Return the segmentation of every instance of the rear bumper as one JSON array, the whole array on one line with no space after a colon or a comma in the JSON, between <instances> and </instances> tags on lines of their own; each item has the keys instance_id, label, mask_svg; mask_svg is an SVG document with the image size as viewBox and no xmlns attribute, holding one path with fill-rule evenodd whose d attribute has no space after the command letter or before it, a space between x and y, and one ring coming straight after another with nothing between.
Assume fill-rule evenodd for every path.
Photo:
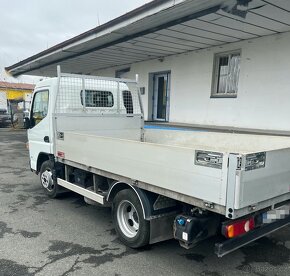
<instances>
[{"instance_id":1,"label":"rear bumper","mask_svg":"<svg viewBox=\"0 0 290 276\"><path fill-rule=\"evenodd\" d=\"M215 253L219 256L217 257L221 257L235 250L256 240L273 232L290 224L290 215L285 218L268 224L266 224L257 229L253 230L250 232L242 236L230 239L220 243L215 244Z\"/></svg>"}]
</instances>

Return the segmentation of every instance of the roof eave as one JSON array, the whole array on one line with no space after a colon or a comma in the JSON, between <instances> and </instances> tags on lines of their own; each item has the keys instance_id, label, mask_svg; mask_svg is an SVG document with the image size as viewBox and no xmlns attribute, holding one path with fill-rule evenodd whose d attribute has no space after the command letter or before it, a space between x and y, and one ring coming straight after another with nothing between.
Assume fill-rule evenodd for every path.
<instances>
[{"instance_id":1,"label":"roof eave","mask_svg":"<svg viewBox=\"0 0 290 276\"><path fill-rule=\"evenodd\" d=\"M160 6L165 3L170 2L174 2L171 0L155 0L148 3L114 19L108 22L83 33L58 44L36 54L25 59L10 66L5 67L5 70L8 72L31 61L33 61L44 56L63 49L65 47L89 37L90 36L98 33L112 27L117 25L123 21L128 20L145 12ZM21 75L21 73L17 75Z\"/></svg>"}]
</instances>

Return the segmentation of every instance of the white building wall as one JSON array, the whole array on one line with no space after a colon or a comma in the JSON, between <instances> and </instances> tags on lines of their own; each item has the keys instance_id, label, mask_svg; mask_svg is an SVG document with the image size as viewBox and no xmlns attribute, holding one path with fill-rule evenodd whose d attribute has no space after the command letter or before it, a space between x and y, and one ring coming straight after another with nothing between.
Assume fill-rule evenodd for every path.
<instances>
[{"instance_id":1,"label":"white building wall","mask_svg":"<svg viewBox=\"0 0 290 276\"><path fill-rule=\"evenodd\" d=\"M148 114L148 101L153 99L148 97L149 73L171 70L170 112L168 121L172 122L218 126L223 126L269 130L290 130L290 33L279 34L203 50L167 57L164 61L154 60L132 64L131 70L126 77L135 78L135 74L139 74L140 86L145 86L147 92L142 96L146 118L151 118ZM241 49L241 67L238 92L237 98L210 98L212 78L214 53ZM114 76L116 68L111 68L106 70L98 71L97 75Z\"/></svg>"}]
</instances>

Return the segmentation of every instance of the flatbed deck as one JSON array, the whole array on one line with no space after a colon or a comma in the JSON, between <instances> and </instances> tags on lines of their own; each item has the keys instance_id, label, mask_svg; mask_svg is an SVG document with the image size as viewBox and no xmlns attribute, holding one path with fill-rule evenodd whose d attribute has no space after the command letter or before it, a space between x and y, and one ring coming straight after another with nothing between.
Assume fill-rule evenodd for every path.
<instances>
[{"instance_id":1,"label":"flatbed deck","mask_svg":"<svg viewBox=\"0 0 290 276\"><path fill-rule=\"evenodd\" d=\"M280 131L268 129L262 129L244 128L229 126L204 125L174 122L160 121L145 121L145 128L152 129L161 129L178 130L183 129L181 130L192 131L204 131L228 133L245 134L263 135L278 136L283 136L290 137L290 131L286 131L280 130Z\"/></svg>"},{"instance_id":2,"label":"flatbed deck","mask_svg":"<svg viewBox=\"0 0 290 276\"><path fill-rule=\"evenodd\" d=\"M286 164L277 167L275 157L279 153L283 161L290 161L290 137L222 133L214 132L150 129L145 129L144 142L135 138L127 139L120 137L115 133L114 137L97 135L90 132L64 132L64 140L57 140L56 150L65 153L65 160L79 164L85 164L90 170L95 167L98 171L107 172L128 179L135 185L140 185L152 191L162 190L161 194L179 200L183 197L192 198L191 203L199 201L197 206L204 206L208 203L214 206L213 211L225 213L225 208L228 204L230 179L228 163L230 155L237 156L244 156L258 152L267 152L267 168L257 170L249 172L242 170L239 176L243 182L231 196L236 198L235 207L239 209L271 199L285 195L287 200L289 196L289 185L286 178L290 176L290 170ZM221 153L221 168L217 168L196 164L196 151ZM278 172L281 177L281 187L273 189L275 182L273 176L277 177ZM262 190L257 193L257 188ZM171 195L176 192L176 196ZM254 192L255 196L251 196Z\"/></svg>"}]
</instances>

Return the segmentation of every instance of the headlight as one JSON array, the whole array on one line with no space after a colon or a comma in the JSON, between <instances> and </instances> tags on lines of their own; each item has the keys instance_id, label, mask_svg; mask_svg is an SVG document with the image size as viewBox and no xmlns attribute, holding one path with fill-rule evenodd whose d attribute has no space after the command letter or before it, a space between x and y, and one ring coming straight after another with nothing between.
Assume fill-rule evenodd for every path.
<instances>
[{"instance_id":1,"label":"headlight","mask_svg":"<svg viewBox=\"0 0 290 276\"><path fill-rule=\"evenodd\" d=\"M223 158L223 154L221 153L205 151L196 151L195 156L195 164L197 165L211 167L221 169L222 167Z\"/></svg>"},{"instance_id":2,"label":"headlight","mask_svg":"<svg viewBox=\"0 0 290 276\"><path fill-rule=\"evenodd\" d=\"M246 159L245 170L247 171L257 169L266 167L265 166L266 158L266 154L265 152L262 152L258 153L250 154L246 155Z\"/></svg>"}]
</instances>

